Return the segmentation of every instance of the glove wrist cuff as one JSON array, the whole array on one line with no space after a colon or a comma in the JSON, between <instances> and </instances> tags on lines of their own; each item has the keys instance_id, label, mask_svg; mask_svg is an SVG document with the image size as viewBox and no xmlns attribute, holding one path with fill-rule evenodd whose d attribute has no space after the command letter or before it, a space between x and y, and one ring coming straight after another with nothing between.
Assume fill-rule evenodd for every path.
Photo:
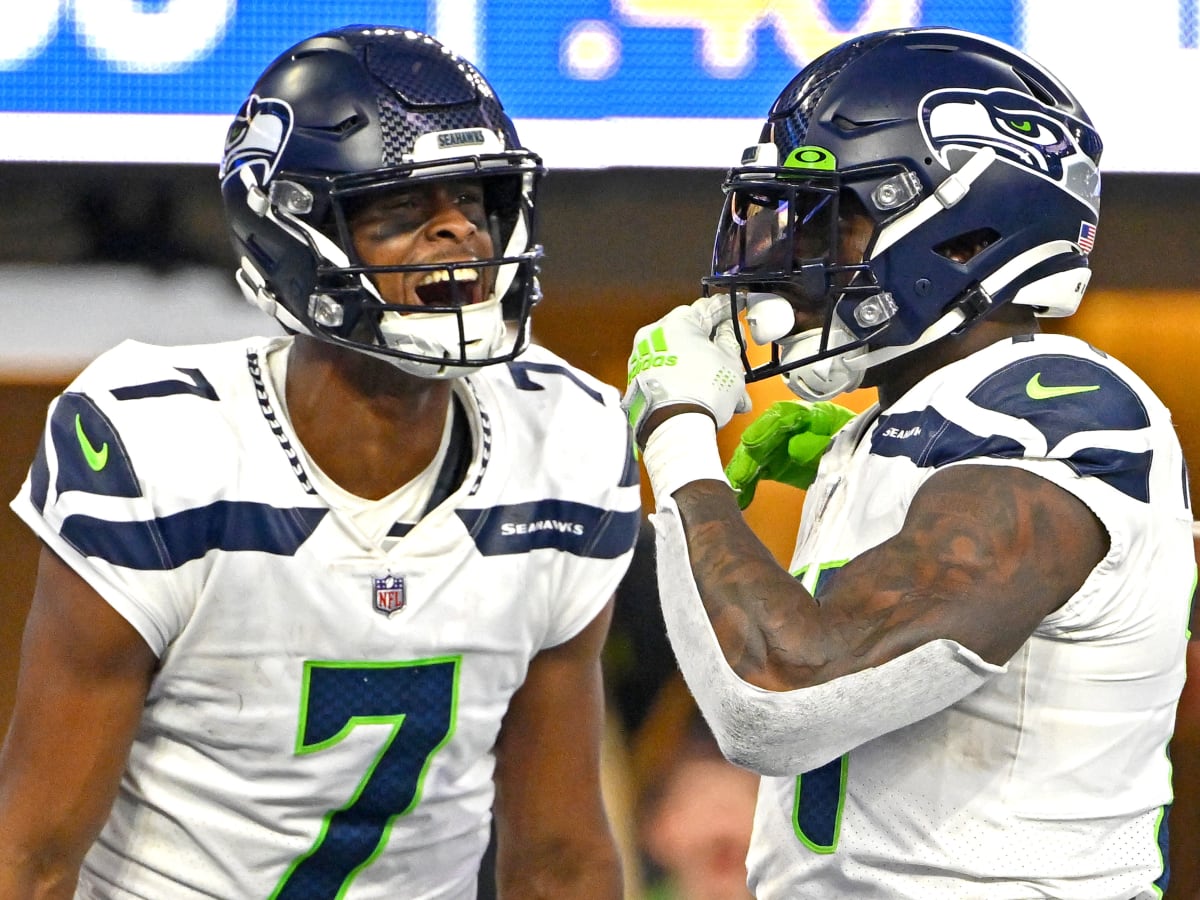
<instances>
[{"instance_id":1,"label":"glove wrist cuff","mask_svg":"<svg viewBox=\"0 0 1200 900\"><path fill-rule=\"evenodd\" d=\"M664 501L685 484L700 480L716 480L728 484L721 461L716 440L716 425L712 418L704 413L690 412L672 416L654 429L647 440L642 454L643 462L651 483L656 505L660 509Z\"/></svg>"}]
</instances>

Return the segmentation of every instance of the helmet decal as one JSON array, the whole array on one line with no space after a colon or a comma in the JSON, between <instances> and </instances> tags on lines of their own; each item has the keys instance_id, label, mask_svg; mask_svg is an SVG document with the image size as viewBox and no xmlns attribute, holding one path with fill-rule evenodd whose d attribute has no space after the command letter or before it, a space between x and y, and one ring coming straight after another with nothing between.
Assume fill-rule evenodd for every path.
<instances>
[{"instance_id":1,"label":"helmet decal","mask_svg":"<svg viewBox=\"0 0 1200 900\"><path fill-rule=\"evenodd\" d=\"M919 119L925 140L931 151L947 169L956 169L949 157L957 150L974 152L985 147L993 148L1001 159L1022 167L1055 183L1094 209L1098 209L1099 177L1096 163L1084 150L1060 114L1054 114L1028 95L1006 88L979 90L960 88L934 91L922 100ZM1087 126L1074 123L1080 130Z\"/></svg>"},{"instance_id":2,"label":"helmet decal","mask_svg":"<svg viewBox=\"0 0 1200 900\"><path fill-rule=\"evenodd\" d=\"M783 163L784 168L814 170L832 172L836 170L837 163L835 155L827 149L816 146L807 145L794 148Z\"/></svg>"},{"instance_id":3,"label":"helmet decal","mask_svg":"<svg viewBox=\"0 0 1200 900\"><path fill-rule=\"evenodd\" d=\"M1097 225L1083 220L1080 224L1079 235L1076 242L1083 253L1089 254L1093 251L1097 230Z\"/></svg>"},{"instance_id":4,"label":"helmet decal","mask_svg":"<svg viewBox=\"0 0 1200 900\"><path fill-rule=\"evenodd\" d=\"M227 133L224 155L219 175L223 181L241 166L246 165L258 170L258 184L265 185L273 174L278 160L291 134L293 122L292 108L287 102L279 99L265 98L252 94L242 105Z\"/></svg>"}]
</instances>

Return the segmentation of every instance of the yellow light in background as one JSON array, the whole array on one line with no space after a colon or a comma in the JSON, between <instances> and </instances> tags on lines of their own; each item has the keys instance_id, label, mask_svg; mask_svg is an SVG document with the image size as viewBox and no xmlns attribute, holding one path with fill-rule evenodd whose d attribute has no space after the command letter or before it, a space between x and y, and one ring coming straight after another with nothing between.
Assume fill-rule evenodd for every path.
<instances>
[{"instance_id":1,"label":"yellow light in background","mask_svg":"<svg viewBox=\"0 0 1200 900\"><path fill-rule=\"evenodd\" d=\"M613 75L621 62L621 47L619 37L608 23L596 20L588 20L574 25L564 40L560 49L560 67L572 77L582 80L602 80Z\"/></svg>"},{"instance_id":2,"label":"yellow light in background","mask_svg":"<svg viewBox=\"0 0 1200 900\"><path fill-rule=\"evenodd\" d=\"M614 0L613 9L623 21L639 27L670 28L691 28L701 31L701 60L706 71L717 77L736 77L748 69L755 59L757 32L762 29L773 28L777 43L797 65L805 64L835 45L857 34L915 25L920 21L920 0L868 0L856 21L847 28L839 28L828 13L827 0L736 0Z\"/></svg>"}]
</instances>

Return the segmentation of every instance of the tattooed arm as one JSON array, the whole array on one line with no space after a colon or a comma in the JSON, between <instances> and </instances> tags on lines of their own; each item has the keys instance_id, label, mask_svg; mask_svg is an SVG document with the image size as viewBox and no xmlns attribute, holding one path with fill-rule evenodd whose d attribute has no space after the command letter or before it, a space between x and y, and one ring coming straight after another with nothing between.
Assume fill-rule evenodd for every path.
<instances>
[{"instance_id":1,"label":"tattooed arm","mask_svg":"<svg viewBox=\"0 0 1200 900\"><path fill-rule=\"evenodd\" d=\"M948 468L928 479L915 496L899 533L838 569L815 599L779 565L744 522L730 488L711 479L686 484L672 495L682 519L695 582L725 658L743 681L778 692L817 684L882 664L937 638L951 638L993 664L1004 664L1043 619L1074 594L1108 549L1107 532L1081 500L1043 478L1013 467L964 465Z\"/></svg>"}]
</instances>

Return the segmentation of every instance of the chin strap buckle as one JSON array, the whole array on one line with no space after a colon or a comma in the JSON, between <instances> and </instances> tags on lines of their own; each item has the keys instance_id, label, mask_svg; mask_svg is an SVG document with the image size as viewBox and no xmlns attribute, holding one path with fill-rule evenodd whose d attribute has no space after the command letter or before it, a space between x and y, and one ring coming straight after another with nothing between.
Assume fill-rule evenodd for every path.
<instances>
[{"instance_id":1,"label":"chin strap buckle","mask_svg":"<svg viewBox=\"0 0 1200 900\"><path fill-rule=\"evenodd\" d=\"M986 291L980 284L976 283L965 290L956 301L953 308L960 311L963 316L963 321L952 333L959 333L995 308L996 304L991 294Z\"/></svg>"}]
</instances>

